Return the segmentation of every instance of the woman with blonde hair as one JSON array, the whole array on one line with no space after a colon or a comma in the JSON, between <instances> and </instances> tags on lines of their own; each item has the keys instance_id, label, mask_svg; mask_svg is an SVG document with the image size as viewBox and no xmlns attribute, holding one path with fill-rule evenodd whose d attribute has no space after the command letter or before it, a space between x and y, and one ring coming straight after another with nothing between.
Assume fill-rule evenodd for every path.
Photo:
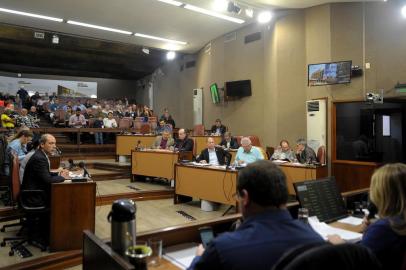
<instances>
[{"instance_id":1,"label":"woman with blonde hair","mask_svg":"<svg viewBox=\"0 0 406 270\"><path fill-rule=\"evenodd\" d=\"M371 179L370 190L370 201L377 206L379 219L375 222L369 224L364 233L361 244L371 249L375 254L382 264L383 269L401 269L403 261L406 260L406 169L406 165L401 163L388 164L376 170ZM342 239L332 236L328 240L335 244L343 243Z\"/></svg>"}]
</instances>

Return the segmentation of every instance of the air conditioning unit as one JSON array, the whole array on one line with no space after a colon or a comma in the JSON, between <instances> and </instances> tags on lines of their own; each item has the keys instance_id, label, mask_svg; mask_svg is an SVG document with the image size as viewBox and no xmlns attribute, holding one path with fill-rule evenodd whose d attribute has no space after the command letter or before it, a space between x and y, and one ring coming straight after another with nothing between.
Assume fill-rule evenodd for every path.
<instances>
[{"instance_id":1,"label":"air conditioning unit","mask_svg":"<svg viewBox=\"0 0 406 270\"><path fill-rule=\"evenodd\" d=\"M193 89L193 121L194 125L198 125L203 124L203 90L201 89Z\"/></svg>"},{"instance_id":2,"label":"air conditioning unit","mask_svg":"<svg viewBox=\"0 0 406 270\"><path fill-rule=\"evenodd\" d=\"M317 153L318 148L321 146L326 146L327 140L326 142L327 128L327 105L326 100L310 100L306 102L307 126L307 138L308 146L310 147Z\"/></svg>"}]
</instances>

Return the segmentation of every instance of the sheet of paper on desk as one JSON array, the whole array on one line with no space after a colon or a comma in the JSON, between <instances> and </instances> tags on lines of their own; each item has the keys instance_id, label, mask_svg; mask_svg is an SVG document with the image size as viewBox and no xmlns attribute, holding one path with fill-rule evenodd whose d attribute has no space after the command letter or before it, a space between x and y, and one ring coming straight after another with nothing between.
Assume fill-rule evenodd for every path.
<instances>
[{"instance_id":1,"label":"sheet of paper on desk","mask_svg":"<svg viewBox=\"0 0 406 270\"><path fill-rule=\"evenodd\" d=\"M187 269L185 268L189 267L195 256L196 248L198 244L196 243L183 243L185 244L181 244L173 246L168 247L164 249L164 253L163 257L169 261L182 269Z\"/></svg>"},{"instance_id":2,"label":"sheet of paper on desk","mask_svg":"<svg viewBox=\"0 0 406 270\"><path fill-rule=\"evenodd\" d=\"M198 166L212 166L208 163L202 163L196 162L192 162L193 165Z\"/></svg>"},{"instance_id":3,"label":"sheet of paper on desk","mask_svg":"<svg viewBox=\"0 0 406 270\"><path fill-rule=\"evenodd\" d=\"M361 225L363 220L360 218L350 216L339 220L338 221L338 222L347 224L354 225L356 226Z\"/></svg>"},{"instance_id":4,"label":"sheet of paper on desk","mask_svg":"<svg viewBox=\"0 0 406 270\"><path fill-rule=\"evenodd\" d=\"M289 161L283 160L273 160L272 162L277 164L281 164L286 163Z\"/></svg>"},{"instance_id":5,"label":"sheet of paper on desk","mask_svg":"<svg viewBox=\"0 0 406 270\"><path fill-rule=\"evenodd\" d=\"M354 243L360 241L362 237L362 234L353 232L346 230L337 228L330 226L323 222L319 222L318 218L316 217L309 217L308 221L309 221L310 226L320 235L326 240L328 235L335 235L333 234L339 235L344 241Z\"/></svg>"}]
</instances>

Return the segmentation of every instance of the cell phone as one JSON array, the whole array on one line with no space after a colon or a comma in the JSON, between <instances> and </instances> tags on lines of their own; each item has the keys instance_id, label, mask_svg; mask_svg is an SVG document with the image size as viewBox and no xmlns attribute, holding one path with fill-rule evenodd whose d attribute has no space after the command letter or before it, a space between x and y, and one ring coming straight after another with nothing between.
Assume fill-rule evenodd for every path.
<instances>
[{"instance_id":1,"label":"cell phone","mask_svg":"<svg viewBox=\"0 0 406 270\"><path fill-rule=\"evenodd\" d=\"M208 226L204 227L199 228L199 231L202 243L204 248L206 248L209 243L213 240L214 236L214 234L212 228Z\"/></svg>"}]
</instances>

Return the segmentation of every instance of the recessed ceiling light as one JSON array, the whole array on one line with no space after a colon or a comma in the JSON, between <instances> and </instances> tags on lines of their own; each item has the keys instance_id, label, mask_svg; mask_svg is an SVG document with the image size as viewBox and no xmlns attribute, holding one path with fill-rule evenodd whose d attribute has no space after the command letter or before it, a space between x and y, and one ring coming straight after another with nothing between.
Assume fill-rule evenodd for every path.
<instances>
[{"instance_id":1,"label":"recessed ceiling light","mask_svg":"<svg viewBox=\"0 0 406 270\"><path fill-rule=\"evenodd\" d=\"M227 10L228 5L228 1L226 0L214 0L212 4L213 11L214 10L219 12L223 12Z\"/></svg>"},{"instance_id":2,"label":"recessed ceiling light","mask_svg":"<svg viewBox=\"0 0 406 270\"><path fill-rule=\"evenodd\" d=\"M178 6L178 7L182 5L183 5L183 3L178 1L170 0L158 0L158 1L169 4L176 6Z\"/></svg>"},{"instance_id":3,"label":"recessed ceiling light","mask_svg":"<svg viewBox=\"0 0 406 270\"><path fill-rule=\"evenodd\" d=\"M177 54L173 51L168 51L166 56L167 60L171 60L175 59L176 55Z\"/></svg>"},{"instance_id":4,"label":"recessed ceiling light","mask_svg":"<svg viewBox=\"0 0 406 270\"><path fill-rule=\"evenodd\" d=\"M69 24L81 26L91 28L102 30L119 33L123 34L130 35L133 33L128 31L113 28L101 26L91 24L80 22L69 20L66 22Z\"/></svg>"},{"instance_id":5,"label":"recessed ceiling light","mask_svg":"<svg viewBox=\"0 0 406 270\"><path fill-rule=\"evenodd\" d=\"M149 49L144 47L143 49L142 47L142 52L149 55L150 54L150 50Z\"/></svg>"},{"instance_id":6,"label":"recessed ceiling light","mask_svg":"<svg viewBox=\"0 0 406 270\"><path fill-rule=\"evenodd\" d=\"M251 8L246 8L245 11L245 15L250 18L253 18L254 10Z\"/></svg>"},{"instance_id":7,"label":"recessed ceiling light","mask_svg":"<svg viewBox=\"0 0 406 270\"><path fill-rule=\"evenodd\" d=\"M138 37L146 38L151 39L163 41L171 43L181 44L182 45L186 45L187 43L187 42L175 40L165 38L149 35L144 34L140 33L135 33L134 35Z\"/></svg>"},{"instance_id":8,"label":"recessed ceiling light","mask_svg":"<svg viewBox=\"0 0 406 270\"><path fill-rule=\"evenodd\" d=\"M229 21L236 23L241 24L245 23L245 21L241 19L236 18L222 14L209 10L205 9L192 5L191 5L188 4L183 7L186 9L200 13L214 17Z\"/></svg>"},{"instance_id":9,"label":"recessed ceiling light","mask_svg":"<svg viewBox=\"0 0 406 270\"><path fill-rule=\"evenodd\" d=\"M54 21L59 22L63 22L63 19L59 18L51 17L37 14L25 12L14 10L2 8L0 8L0 12L2 12L14 14L26 16L42 19Z\"/></svg>"},{"instance_id":10,"label":"recessed ceiling light","mask_svg":"<svg viewBox=\"0 0 406 270\"><path fill-rule=\"evenodd\" d=\"M272 20L272 16L271 12L267 11L263 11L259 13L257 19L259 23L266 23L270 22L271 18Z\"/></svg>"}]
</instances>

